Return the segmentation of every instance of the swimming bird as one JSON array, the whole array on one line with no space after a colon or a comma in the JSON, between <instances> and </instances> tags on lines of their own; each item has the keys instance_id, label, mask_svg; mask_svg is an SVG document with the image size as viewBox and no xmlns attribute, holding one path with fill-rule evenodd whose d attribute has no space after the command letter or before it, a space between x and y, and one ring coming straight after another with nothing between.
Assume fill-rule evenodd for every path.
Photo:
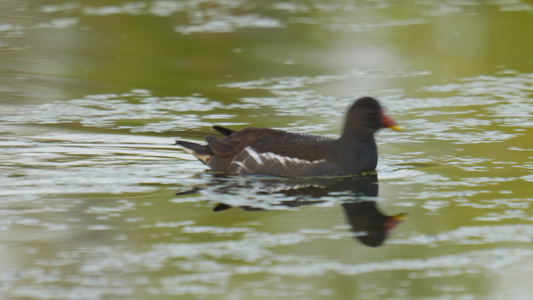
<instances>
[{"instance_id":1,"label":"swimming bird","mask_svg":"<svg viewBox=\"0 0 533 300\"><path fill-rule=\"evenodd\" d=\"M216 125L212 127L226 138L205 137L206 144L201 144L180 140L176 140L176 145L180 145L187 152L191 154L215 171L241 175L265 175L285 177L308 177L359 174L365 172L375 170L378 159L378 153L374 135L380 128L390 128L397 131L401 130L395 121L385 114L383 109L377 100L371 97L364 97L355 101L347 112L342 133L338 139L332 139L307 134L293 133L277 129L248 127L237 131Z\"/></svg>"}]
</instances>

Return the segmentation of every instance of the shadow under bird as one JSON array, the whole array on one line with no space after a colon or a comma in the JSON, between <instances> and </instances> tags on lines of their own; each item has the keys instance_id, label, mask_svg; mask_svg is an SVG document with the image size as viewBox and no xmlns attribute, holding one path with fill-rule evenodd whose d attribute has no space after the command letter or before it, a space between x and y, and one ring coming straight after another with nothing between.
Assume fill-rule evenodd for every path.
<instances>
[{"instance_id":1,"label":"shadow under bird","mask_svg":"<svg viewBox=\"0 0 533 300\"><path fill-rule=\"evenodd\" d=\"M346 114L344 126L341 136L337 139L333 139L316 136L266 128L256 128L250 127L237 131L218 126L212 127L227 137L219 138L209 136L205 137L207 144L201 144L179 140L176 143L215 171L241 175L265 175L287 177L303 177L326 176L358 174L375 170L378 159L378 153L374 135L380 128L390 128L397 131L401 130L395 121L385 114L378 101L370 97L364 97L355 101Z\"/></svg>"}]
</instances>

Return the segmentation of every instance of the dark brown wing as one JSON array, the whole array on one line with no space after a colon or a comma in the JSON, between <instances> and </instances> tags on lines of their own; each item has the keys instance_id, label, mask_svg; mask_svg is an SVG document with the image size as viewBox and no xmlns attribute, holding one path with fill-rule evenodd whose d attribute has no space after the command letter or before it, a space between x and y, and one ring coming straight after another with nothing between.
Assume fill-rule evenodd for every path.
<instances>
[{"instance_id":1,"label":"dark brown wing","mask_svg":"<svg viewBox=\"0 0 533 300\"><path fill-rule=\"evenodd\" d=\"M291 133L279 130L264 128L246 128L239 131L233 132L223 139L207 138L209 148L212 154L207 164L214 170L244 175L266 175L292 177L330 175L343 174L342 167L335 164L330 158L335 153L334 146L334 140L310 135Z\"/></svg>"},{"instance_id":2,"label":"dark brown wing","mask_svg":"<svg viewBox=\"0 0 533 300\"><path fill-rule=\"evenodd\" d=\"M309 135L291 133L279 130L264 128L250 128L252 127L231 133L228 137L221 139L214 139L209 142L209 147L215 156L227 158L235 156L242 152L244 148L251 147L260 153L265 153L269 152L283 156L313 161L315 160L324 159L325 147L329 147L330 143L324 141L334 141L325 138Z\"/></svg>"}]
</instances>

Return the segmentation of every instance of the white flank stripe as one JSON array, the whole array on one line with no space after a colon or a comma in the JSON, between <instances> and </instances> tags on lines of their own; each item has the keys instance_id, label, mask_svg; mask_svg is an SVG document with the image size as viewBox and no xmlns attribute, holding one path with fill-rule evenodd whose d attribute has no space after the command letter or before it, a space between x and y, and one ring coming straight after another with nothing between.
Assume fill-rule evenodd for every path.
<instances>
[{"instance_id":1,"label":"white flank stripe","mask_svg":"<svg viewBox=\"0 0 533 300\"><path fill-rule=\"evenodd\" d=\"M274 153L270 152L268 153L261 154L264 155L269 154L269 159L274 159L278 161L283 165L285 166L286 163L303 164L315 164L325 162L325 160L324 159L312 161L296 158L278 155Z\"/></svg>"},{"instance_id":2,"label":"white flank stripe","mask_svg":"<svg viewBox=\"0 0 533 300\"><path fill-rule=\"evenodd\" d=\"M288 163L299 164L305 165L306 164L315 164L325 162L325 159L316 160L312 161L280 155L270 152L260 153L251 147L247 147L243 150L258 164L262 164L264 163L263 159L267 160L276 160L284 166Z\"/></svg>"},{"instance_id":3,"label":"white flank stripe","mask_svg":"<svg viewBox=\"0 0 533 300\"><path fill-rule=\"evenodd\" d=\"M326 167L326 168L330 167L325 159L316 160L312 161L279 155L272 152L261 153L250 147L246 147L240 154L235 157L231 164L234 174L252 175L269 174L274 175L294 177L311 174L320 174L322 168Z\"/></svg>"},{"instance_id":4,"label":"white flank stripe","mask_svg":"<svg viewBox=\"0 0 533 300\"><path fill-rule=\"evenodd\" d=\"M243 162L238 161L234 161L233 163L238 165L239 167L238 171L240 172L240 171L244 169L244 170L249 171L249 169L245 166Z\"/></svg>"},{"instance_id":5,"label":"white flank stripe","mask_svg":"<svg viewBox=\"0 0 533 300\"><path fill-rule=\"evenodd\" d=\"M258 164L263 164L262 160L261 159L260 154L258 154L255 150L250 147L246 147L244 150L249 154L251 158L253 158L256 162Z\"/></svg>"}]
</instances>

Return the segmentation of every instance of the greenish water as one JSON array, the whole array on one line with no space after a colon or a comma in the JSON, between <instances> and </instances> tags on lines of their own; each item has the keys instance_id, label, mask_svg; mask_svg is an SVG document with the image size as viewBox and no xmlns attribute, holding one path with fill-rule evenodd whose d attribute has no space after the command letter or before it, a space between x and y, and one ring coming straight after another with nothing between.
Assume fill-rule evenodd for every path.
<instances>
[{"instance_id":1,"label":"greenish water","mask_svg":"<svg viewBox=\"0 0 533 300\"><path fill-rule=\"evenodd\" d=\"M0 299L531 299L530 271L533 267L533 217L531 188L533 180L533 40L527 36L533 25L533 2L523 1L358 1L327 0L307 1L186 0L176 1L41 1L9 0L0 4ZM378 97L391 116L406 129L401 133L384 130L378 133L379 150L378 183L372 178L337 180L290 180L247 177L222 177L205 172L205 166L172 145L175 138L200 141L214 123L234 128L266 126L332 137L338 134L345 109L355 98L367 95ZM384 235L382 217L406 213L406 219ZM371 242L362 238L368 230L377 233Z\"/></svg>"}]
</instances>

